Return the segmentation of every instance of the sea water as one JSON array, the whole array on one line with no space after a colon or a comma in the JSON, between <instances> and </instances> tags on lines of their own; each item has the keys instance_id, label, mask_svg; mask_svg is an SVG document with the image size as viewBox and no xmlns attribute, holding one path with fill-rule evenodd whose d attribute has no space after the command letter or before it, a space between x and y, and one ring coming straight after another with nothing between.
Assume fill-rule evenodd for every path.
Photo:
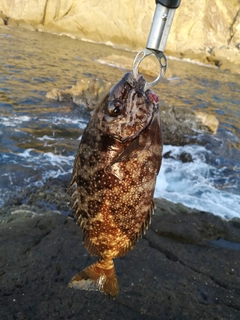
<instances>
[{"instance_id":1,"label":"sea water","mask_svg":"<svg viewBox=\"0 0 240 320\"><path fill-rule=\"evenodd\" d=\"M50 177L70 176L74 159L82 133L90 117L90 112L82 107L78 107L71 102L59 102L46 98L46 93L55 88L66 88L76 84L76 80L101 78L114 84L122 77L126 70L99 63L96 61L112 54L128 56L133 59L135 54L107 46L79 41L64 37L1 26L0 31L1 50L0 55L0 207L11 193L32 185L42 186ZM155 197L162 197L174 202L179 202L189 207L213 213L227 219L240 216L240 76L211 68L191 64L186 62L169 60L169 65L173 76L159 84L155 91L165 105L184 107L215 115L219 121L219 126L216 134L198 133L198 143L181 146L164 145L163 154L171 155L163 158L162 167L156 184ZM192 162L182 162L178 157L184 152L191 154Z\"/></svg>"}]
</instances>

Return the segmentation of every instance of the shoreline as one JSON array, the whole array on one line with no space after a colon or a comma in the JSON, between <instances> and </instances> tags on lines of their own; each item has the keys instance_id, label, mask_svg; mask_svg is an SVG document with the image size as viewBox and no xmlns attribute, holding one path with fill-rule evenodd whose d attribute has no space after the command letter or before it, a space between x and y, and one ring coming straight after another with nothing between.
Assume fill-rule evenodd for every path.
<instances>
[{"instance_id":1,"label":"shoreline","mask_svg":"<svg viewBox=\"0 0 240 320\"><path fill-rule=\"evenodd\" d=\"M198 49L194 50L193 48L184 50L176 51L169 50L168 48L164 51L165 55L170 59L176 59L176 60L195 64L195 63L201 66L211 67L225 72L229 72L235 74L240 74L240 50L233 46L229 46L223 45L219 48L217 47ZM90 39L73 34L75 33L59 31L58 28L50 27L41 25L37 25L31 24L25 21L20 20L16 20L9 18L6 23L0 23L0 26L12 27L13 28L18 28L30 31L47 33L58 36L63 37L68 37L75 40L97 44L106 46L111 47L115 49L120 50L136 53L142 49L135 49L131 48L107 41L103 42ZM1 17L4 14L0 14L0 15L0 19L4 20L5 18Z\"/></svg>"},{"instance_id":2,"label":"shoreline","mask_svg":"<svg viewBox=\"0 0 240 320\"><path fill-rule=\"evenodd\" d=\"M143 320L157 319L200 320L216 319L229 320L238 320L240 315L240 293L239 289L240 257L240 219L225 221L211 214L187 208L182 205L173 204L165 200L156 200L156 209L149 229L132 251L114 261L121 293L117 299L111 299L99 292L78 291L67 288L68 283L74 274L96 259L88 254L81 241L82 235L71 214L70 206L67 201L65 180L57 179L48 181L44 187L36 188L30 193L23 193L23 198L14 199L12 204L8 203L5 213L0 208L0 255L4 257L0 263L0 301L2 306L0 314L3 319L29 319L34 320L50 318L57 319L76 319L79 315L91 319L121 319L125 318Z\"/></svg>"}]
</instances>

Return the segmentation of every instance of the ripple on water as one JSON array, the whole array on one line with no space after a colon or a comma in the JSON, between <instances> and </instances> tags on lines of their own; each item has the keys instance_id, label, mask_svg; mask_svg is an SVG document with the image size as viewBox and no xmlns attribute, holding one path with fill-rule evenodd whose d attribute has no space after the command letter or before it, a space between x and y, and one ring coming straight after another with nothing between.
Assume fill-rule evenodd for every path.
<instances>
[{"instance_id":1,"label":"ripple on water","mask_svg":"<svg viewBox=\"0 0 240 320\"><path fill-rule=\"evenodd\" d=\"M136 54L110 47L47 34L1 27L0 82L0 202L6 192L34 184L41 185L50 177L56 177L70 174L80 138L89 118L90 114L70 102L58 102L45 98L46 93L55 88L67 88L75 85L77 80L99 78L113 84L120 79L126 70L98 63L102 58L115 54L133 59ZM172 201L179 202L229 218L240 214L240 187L239 183L240 169L240 114L239 107L240 77L211 68L190 64L182 61L168 60L172 75L171 80L164 79L155 90L165 105L188 108L216 115L219 121L219 129L215 136L199 136L199 143L203 147L190 145L181 149L173 146L165 146L165 150L171 151L172 158L163 159L163 166L158 179L155 196L164 197ZM192 155L193 162L183 163L178 156L182 152L187 152Z\"/></svg>"}]
</instances>

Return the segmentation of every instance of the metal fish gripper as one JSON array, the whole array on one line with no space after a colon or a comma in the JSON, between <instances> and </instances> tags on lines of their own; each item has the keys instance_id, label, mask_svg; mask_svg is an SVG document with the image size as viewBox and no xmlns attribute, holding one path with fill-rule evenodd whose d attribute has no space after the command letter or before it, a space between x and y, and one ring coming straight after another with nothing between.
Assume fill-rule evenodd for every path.
<instances>
[{"instance_id":1,"label":"metal fish gripper","mask_svg":"<svg viewBox=\"0 0 240 320\"><path fill-rule=\"evenodd\" d=\"M163 52L165 48L167 40L176 10L179 6L182 0L156 0L156 7L153 19L152 24L147 43L146 48L140 51L136 56L133 63L133 75L136 80L138 76L138 68L140 64L144 58L150 55L154 55L158 60L160 65L160 69L158 77L154 81L150 82L146 82L144 89L145 91L154 86L163 78L166 72L167 64L167 59Z\"/></svg>"},{"instance_id":2,"label":"metal fish gripper","mask_svg":"<svg viewBox=\"0 0 240 320\"><path fill-rule=\"evenodd\" d=\"M141 50L136 56L133 63L133 75L136 80L138 76L138 68L140 64L144 58L150 55L154 55L158 60L160 65L160 71L158 76L154 81L145 83L144 91L145 91L159 83L164 76L166 72L167 66L167 59L163 52L159 52L148 49L144 48L146 49Z\"/></svg>"}]
</instances>

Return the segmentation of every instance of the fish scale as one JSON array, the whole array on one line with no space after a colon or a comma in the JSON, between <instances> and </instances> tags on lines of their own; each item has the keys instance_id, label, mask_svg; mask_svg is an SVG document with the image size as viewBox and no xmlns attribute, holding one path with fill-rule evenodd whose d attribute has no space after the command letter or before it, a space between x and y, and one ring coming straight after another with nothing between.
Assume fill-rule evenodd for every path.
<instances>
[{"instance_id":1,"label":"fish scale","mask_svg":"<svg viewBox=\"0 0 240 320\"><path fill-rule=\"evenodd\" d=\"M69 287L85 290L98 290L115 298L118 294L118 286L113 259L122 256L132 249L147 228L154 210L153 196L157 175L160 169L162 156L162 138L157 96L149 90L144 91L145 79L140 75L136 81L131 73L127 73L109 92L94 112L83 134L75 160L72 174L71 187L73 188L72 197L74 201L73 207L76 211L77 221L83 232L83 243L90 254L98 256L99 260L75 275L69 283Z\"/></svg>"}]
</instances>

